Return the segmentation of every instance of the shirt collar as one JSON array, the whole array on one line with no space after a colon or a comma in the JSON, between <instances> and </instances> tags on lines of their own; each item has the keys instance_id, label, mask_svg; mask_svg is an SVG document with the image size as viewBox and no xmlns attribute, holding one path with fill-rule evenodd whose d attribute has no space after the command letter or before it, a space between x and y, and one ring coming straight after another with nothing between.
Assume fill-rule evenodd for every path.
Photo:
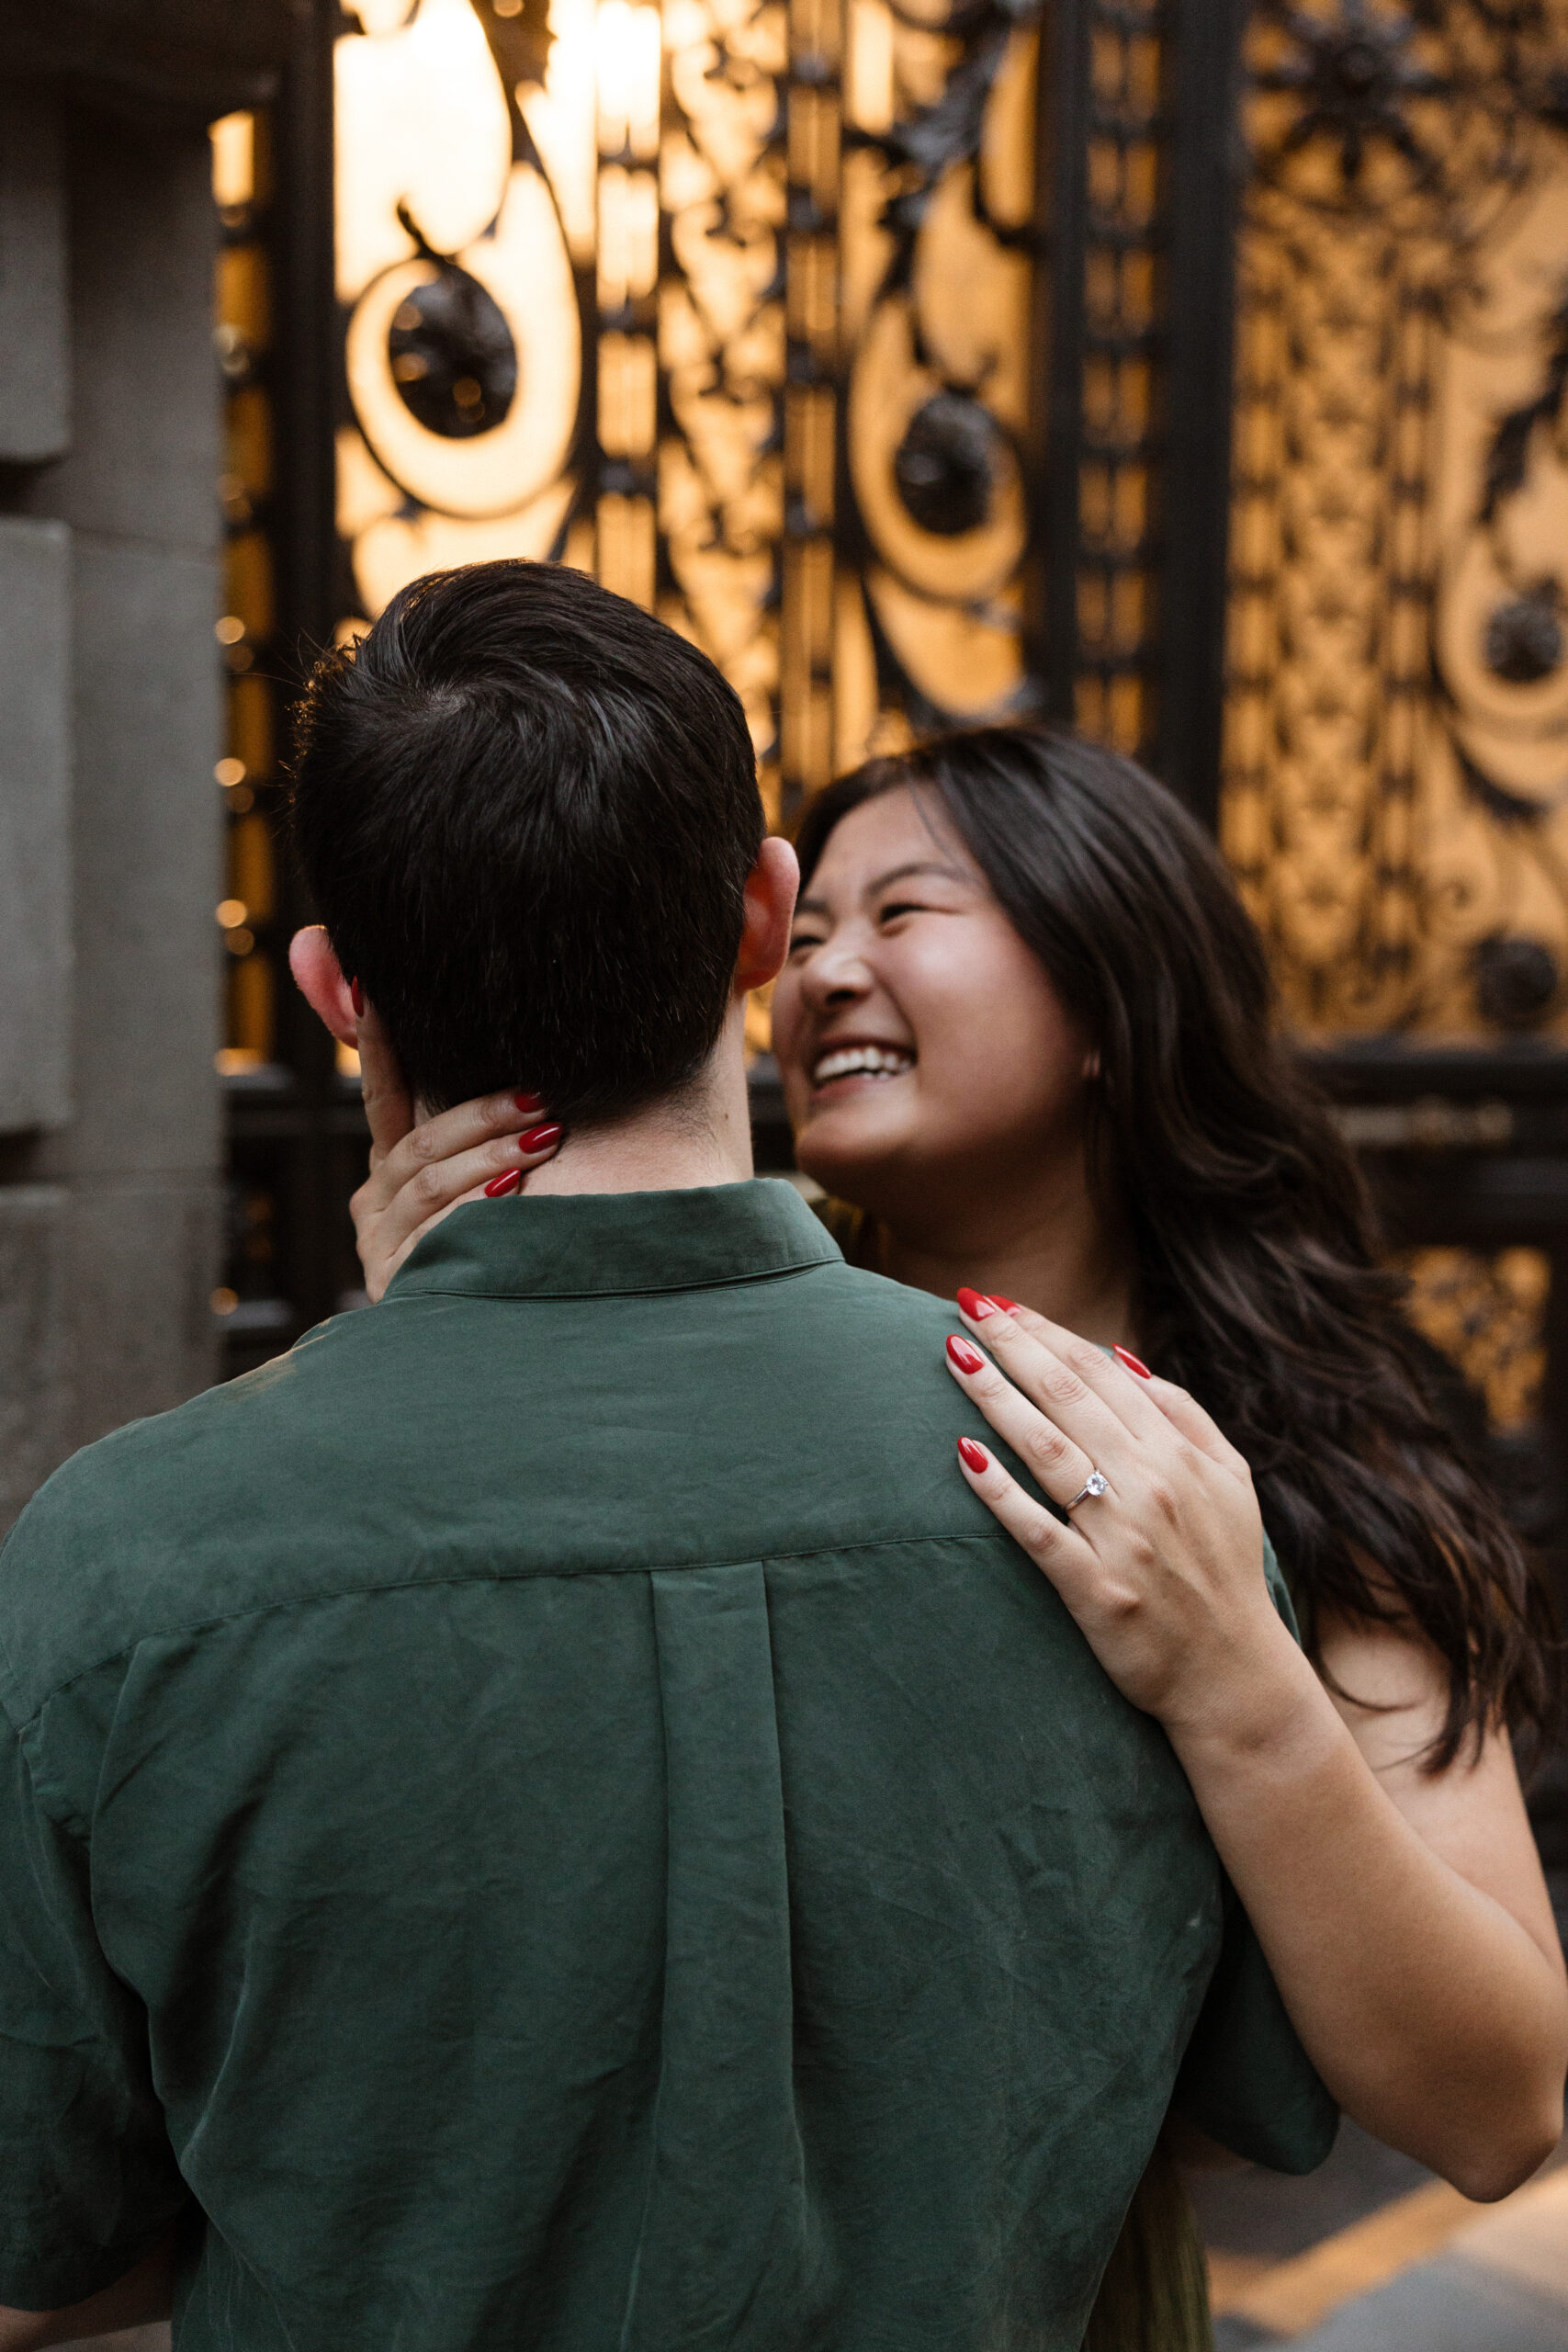
<instances>
[{"instance_id":1,"label":"shirt collar","mask_svg":"<svg viewBox=\"0 0 1568 2352\"><path fill-rule=\"evenodd\" d=\"M840 1250L793 1185L779 1180L755 1179L723 1186L675 1191L513 1198L467 1204L452 1212L418 1245L387 1287L389 1299L425 1294L548 1297L623 1295L693 1289L761 1280L840 1261Z\"/></svg>"}]
</instances>

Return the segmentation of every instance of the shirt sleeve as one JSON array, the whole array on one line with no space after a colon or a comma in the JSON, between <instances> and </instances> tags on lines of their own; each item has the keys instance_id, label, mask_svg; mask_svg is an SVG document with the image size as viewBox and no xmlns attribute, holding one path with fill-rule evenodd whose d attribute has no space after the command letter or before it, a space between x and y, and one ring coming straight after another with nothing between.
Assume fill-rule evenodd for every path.
<instances>
[{"instance_id":1,"label":"shirt sleeve","mask_svg":"<svg viewBox=\"0 0 1568 2352\"><path fill-rule=\"evenodd\" d=\"M1221 1953L1178 2076L1171 2105L1184 2119L1236 2154L1284 2174L1303 2174L1314 2169L1330 2154L1337 2130L1338 2109L1295 2034L1264 1956L1241 1905L1226 1887L1227 1921Z\"/></svg>"},{"instance_id":2,"label":"shirt sleeve","mask_svg":"<svg viewBox=\"0 0 1568 2352\"><path fill-rule=\"evenodd\" d=\"M151 2076L147 2020L141 2005L108 1967L93 1929L86 1850L41 1806L22 1741L9 1717L0 1712L0 2305L32 2311L56 2309L85 2299L119 2278L144 2255L191 2200L175 2164Z\"/></svg>"},{"instance_id":3,"label":"shirt sleeve","mask_svg":"<svg viewBox=\"0 0 1568 2352\"><path fill-rule=\"evenodd\" d=\"M1314 2169L1329 2154L1337 2133L1339 2111L1298 2040L1247 1916L1227 1883L1225 1890L1226 1922L1220 1957L1179 2075L1171 2105L1185 2119L1234 2153L1278 2171L1298 2175ZM1271 1598L1292 1634L1299 1639L1298 1621L1270 1540L1264 1534L1264 1566Z\"/></svg>"}]
</instances>

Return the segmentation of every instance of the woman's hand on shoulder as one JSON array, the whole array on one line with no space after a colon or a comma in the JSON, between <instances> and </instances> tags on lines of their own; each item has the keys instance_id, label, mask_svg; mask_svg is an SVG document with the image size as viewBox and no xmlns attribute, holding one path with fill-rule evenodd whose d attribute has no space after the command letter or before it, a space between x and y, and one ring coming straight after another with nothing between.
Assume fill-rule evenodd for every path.
<instances>
[{"instance_id":1,"label":"woman's hand on shoulder","mask_svg":"<svg viewBox=\"0 0 1568 2352\"><path fill-rule=\"evenodd\" d=\"M1361 2125L1480 2199L1506 2195L1540 2163L1561 2132L1568 2018L1562 1960L1505 1732L1437 1775L1421 1762L1447 1712L1442 1662L1396 1624L1352 1626L1325 1613L1324 1664L1338 1689L1332 1699L1275 1611L1263 1572L1260 1517L1246 1464L1186 1392L1126 1368L1061 1328L962 1293L959 1305L987 1355L963 1339L948 1344L953 1375L1048 1497L1066 1505L1098 1468L1106 1489L1077 1504L1065 1527L985 1449L959 1442L968 1483L1049 1577L1117 1687L1164 1724L1305 2048L1336 2098Z\"/></svg>"},{"instance_id":2,"label":"woman's hand on shoulder","mask_svg":"<svg viewBox=\"0 0 1568 2352\"><path fill-rule=\"evenodd\" d=\"M362 1093L371 1134L369 1174L350 1203L367 1295L379 1301L392 1275L423 1237L460 1204L516 1192L528 1172L556 1156L563 1133L536 1095L511 1092L478 1098L417 1124L401 1071L369 1007L358 1023Z\"/></svg>"},{"instance_id":3,"label":"woman's hand on shoulder","mask_svg":"<svg viewBox=\"0 0 1568 2352\"><path fill-rule=\"evenodd\" d=\"M959 1464L971 1487L1054 1584L1107 1672L1125 1696L1176 1732L1200 1736L1213 1730L1246 1743L1292 1695L1315 1700L1314 1679L1275 1608L1264 1574L1261 1517L1247 1464L1190 1395L1034 1314L964 1291L958 1300L970 1331L989 1356L956 1334L946 1351L951 1374L1054 1504L1075 1506L1064 1522L1017 1483L992 1451L961 1440ZM1103 1491L1082 1494L1092 1475L1104 1480Z\"/></svg>"}]
</instances>

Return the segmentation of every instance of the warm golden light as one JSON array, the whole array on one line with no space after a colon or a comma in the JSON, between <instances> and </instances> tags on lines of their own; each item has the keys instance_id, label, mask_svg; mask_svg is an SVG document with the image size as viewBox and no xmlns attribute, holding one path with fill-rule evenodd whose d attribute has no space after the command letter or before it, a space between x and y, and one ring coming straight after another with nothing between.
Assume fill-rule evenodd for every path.
<instances>
[{"instance_id":1,"label":"warm golden light","mask_svg":"<svg viewBox=\"0 0 1568 2352\"><path fill-rule=\"evenodd\" d=\"M599 299L602 309L612 311L624 308L629 301L651 294L657 282L659 244L659 198L657 179L651 172L626 169L617 164L604 167L599 181Z\"/></svg>"},{"instance_id":2,"label":"warm golden light","mask_svg":"<svg viewBox=\"0 0 1568 2352\"><path fill-rule=\"evenodd\" d=\"M249 910L244 902L236 899L225 899L217 905L215 911L216 920L220 925L226 929L233 929L245 923Z\"/></svg>"},{"instance_id":3,"label":"warm golden light","mask_svg":"<svg viewBox=\"0 0 1568 2352\"><path fill-rule=\"evenodd\" d=\"M1255 158L1239 237L1228 669L1221 840L1267 940L1290 1022L1316 1035L1398 1032L1459 1040L1511 1031L1562 1040L1568 1030L1568 469L1561 397L1562 291L1568 279L1568 152L1517 89L1499 113L1478 93L1511 85L1503 12L1473 11L1477 45L1452 80L1392 100L1386 129L1362 147L1312 113L1292 76L1309 54L1311 18L1304 11L1252 11L1246 127ZM1562 55L1568 5L1549 0L1529 13L1545 54Z\"/></svg>"},{"instance_id":4,"label":"warm golden light","mask_svg":"<svg viewBox=\"0 0 1568 2352\"><path fill-rule=\"evenodd\" d=\"M337 516L361 609L372 619L407 580L434 567L505 555L563 559L667 618L711 653L744 703L769 795L790 802L898 727L906 701L974 718L1010 708L1024 683L1021 594L1033 263L1022 234L1032 218L1037 28L1021 24L995 53L932 0L547 0L548 43L533 55L499 32L512 0L366 0L337 45L337 289L349 315L344 351L352 413L337 432ZM946 152L912 163L902 132L983 65L982 102ZM1119 530L1140 528L1134 482L1118 481L1111 503ZM524 56L532 78L504 86Z\"/></svg>"},{"instance_id":5,"label":"warm golden light","mask_svg":"<svg viewBox=\"0 0 1568 2352\"><path fill-rule=\"evenodd\" d=\"M628 149L638 159L653 158L659 150L661 44L660 11L654 6L628 5L628 0L599 0L594 41L600 152L616 158Z\"/></svg>"},{"instance_id":6,"label":"warm golden light","mask_svg":"<svg viewBox=\"0 0 1568 2352\"><path fill-rule=\"evenodd\" d=\"M553 49L544 88L515 92L550 180L524 152L514 155L508 96L479 17L468 0L422 0L416 11L357 11L365 30L336 42L336 262L339 294L350 311L344 355L355 422L338 431L337 521L351 551L356 592L371 619L406 581L432 569L501 556L540 558L556 551L575 492L567 469L579 414L582 359L572 255L593 239L592 0L552 0Z\"/></svg>"},{"instance_id":7,"label":"warm golden light","mask_svg":"<svg viewBox=\"0 0 1568 2352\"><path fill-rule=\"evenodd\" d=\"M522 85L516 93L518 105L546 167L553 189L571 258L580 266L592 262L595 236L596 130L594 0L550 0L548 17L551 47L543 85Z\"/></svg>"},{"instance_id":8,"label":"warm golden light","mask_svg":"<svg viewBox=\"0 0 1568 2352\"><path fill-rule=\"evenodd\" d=\"M212 153L212 183L214 201L221 210L238 210L251 203L254 191L254 120L249 112L234 112L211 124L209 130Z\"/></svg>"},{"instance_id":9,"label":"warm golden light","mask_svg":"<svg viewBox=\"0 0 1568 2352\"><path fill-rule=\"evenodd\" d=\"M416 251L398 215L404 206L432 249L454 254L484 232L499 209L511 163L511 135L506 96L470 0L423 0L408 23L389 11L358 10L367 32L340 39L335 48L336 270L340 299L352 303L379 273Z\"/></svg>"},{"instance_id":10,"label":"warm golden light","mask_svg":"<svg viewBox=\"0 0 1568 2352\"><path fill-rule=\"evenodd\" d=\"M396 315L409 295L436 280L436 266L417 257L401 260L366 288L351 318L344 349L349 387L364 435L385 475L422 503L449 514L478 517L516 513L549 484L568 452L577 408L580 364L570 268L545 183L531 166L521 163L509 173L488 232L458 254L457 263L492 296L513 336L520 358L518 390L502 424L471 439L446 437L429 429L401 398L389 358L388 336Z\"/></svg>"}]
</instances>

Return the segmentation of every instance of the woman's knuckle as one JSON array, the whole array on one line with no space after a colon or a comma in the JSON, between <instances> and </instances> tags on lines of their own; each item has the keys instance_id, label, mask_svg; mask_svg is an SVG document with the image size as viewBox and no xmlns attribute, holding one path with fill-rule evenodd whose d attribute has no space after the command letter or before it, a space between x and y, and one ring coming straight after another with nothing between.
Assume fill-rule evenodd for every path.
<instances>
[{"instance_id":1,"label":"woman's knuckle","mask_svg":"<svg viewBox=\"0 0 1568 2352\"><path fill-rule=\"evenodd\" d=\"M1127 1558L1139 1587L1145 1583L1158 1563L1158 1549L1152 1538L1142 1528L1135 1528L1129 1534L1126 1544Z\"/></svg>"},{"instance_id":2,"label":"woman's knuckle","mask_svg":"<svg viewBox=\"0 0 1568 2352\"><path fill-rule=\"evenodd\" d=\"M413 1195L419 1203L434 1205L441 1200L444 1189L443 1172L439 1165L426 1165L419 1170L412 1180Z\"/></svg>"},{"instance_id":3,"label":"woman's knuckle","mask_svg":"<svg viewBox=\"0 0 1568 2352\"><path fill-rule=\"evenodd\" d=\"M1083 1382L1071 1367L1058 1360L1047 1368L1042 1378L1042 1386L1055 1403L1069 1407L1080 1401L1087 1393Z\"/></svg>"},{"instance_id":4,"label":"woman's knuckle","mask_svg":"<svg viewBox=\"0 0 1568 2352\"><path fill-rule=\"evenodd\" d=\"M1052 1514L1041 1509L1035 1509L1031 1511L1022 1533L1023 1547L1032 1555L1038 1557L1049 1553L1059 1544L1062 1530L1059 1523Z\"/></svg>"},{"instance_id":5,"label":"woman's knuckle","mask_svg":"<svg viewBox=\"0 0 1568 2352\"><path fill-rule=\"evenodd\" d=\"M1165 1476L1156 1474L1149 1479L1145 1488L1145 1504L1150 1514L1168 1523L1173 1523L1180 1517L1180 1501L1177 1487Z\"/></svg>"},{"instance_id":6,"label":"woman's knuckle","mask_svg":"<svg viewBox=\"0 0 1568 2352\"><path fill-rule=\"evenodd\" d=\"M1039 1470L1049 1471L1058 1467L1068 1451L1068 1444L1059 1431L1047 1424L1029 1432L1025 1442L1025 1454L1032 1467Z\"/></svg>"}]
</instances>

